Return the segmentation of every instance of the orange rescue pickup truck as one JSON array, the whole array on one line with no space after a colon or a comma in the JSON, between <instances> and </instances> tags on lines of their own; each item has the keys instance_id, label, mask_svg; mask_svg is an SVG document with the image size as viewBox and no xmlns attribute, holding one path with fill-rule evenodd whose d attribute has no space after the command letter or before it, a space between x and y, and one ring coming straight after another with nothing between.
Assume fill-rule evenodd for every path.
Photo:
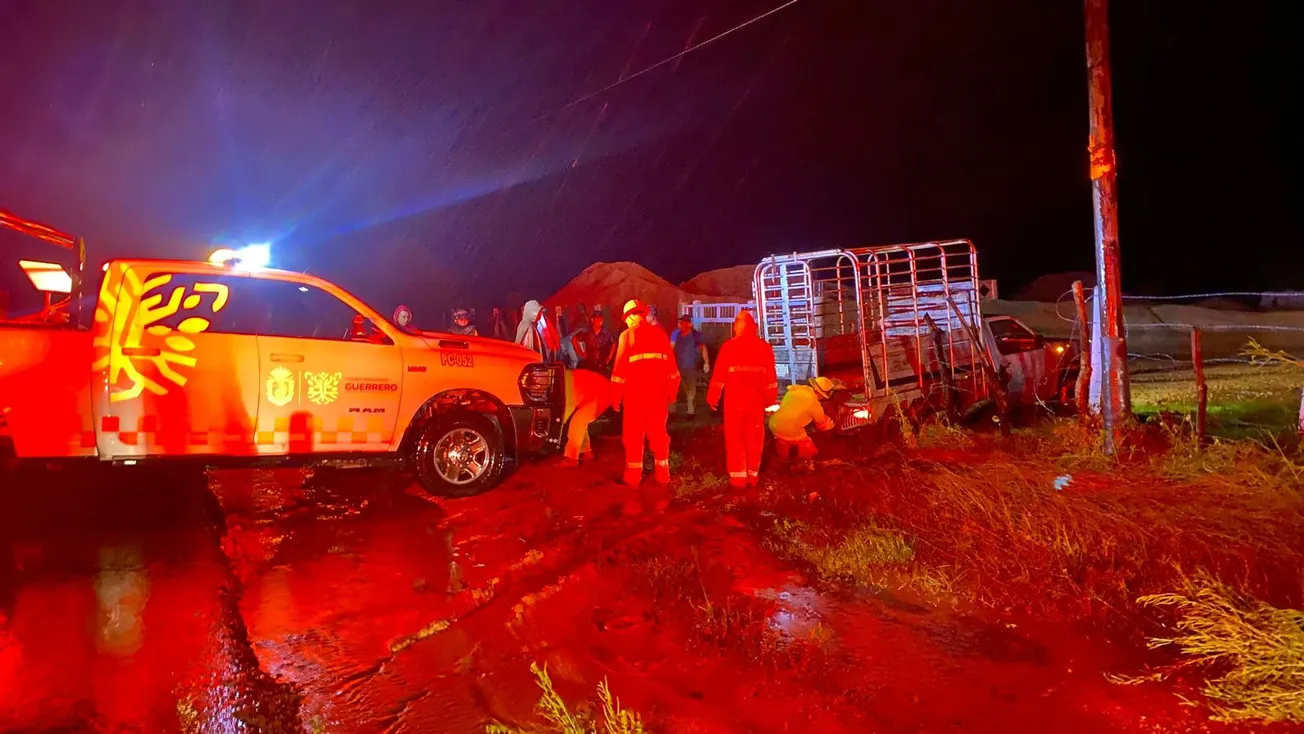
<instances>
[{"instance_id":1,"label":"orange rescue pickup truck","mask_svg":"<svg viewBox=\"0 0 1304 734\"><path fill-rule=\"evenodd\" d=\"M508 461L558 445L561 436L564 381L559 367L540 363L537 353L504 341L400 328L340 287L310 275L247 266L238 260L215 262L116 260L105 264L96 300L80 297L84 258L81 241L0 211L0 224L72 250L78 260L66 298L33 316L0 322L0 454L12 461L84 458L123 464L182 457L213 464L221 461L403 459L427 490L441 496L469 495L497 484Z\"/></svg>"}]
</instances>

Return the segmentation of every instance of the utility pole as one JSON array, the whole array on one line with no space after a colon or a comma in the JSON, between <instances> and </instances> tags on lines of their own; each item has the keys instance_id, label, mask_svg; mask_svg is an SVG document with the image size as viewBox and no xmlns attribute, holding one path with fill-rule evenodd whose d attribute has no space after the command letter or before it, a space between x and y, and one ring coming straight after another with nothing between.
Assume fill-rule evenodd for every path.
<instances>
[{"instance_id":1,"label":"utility pole","mask_svg":"<svg viewBox=\"0 0 1304 734\"><path fill-rule=\"evenodd\" d=\"M1115 434L1120 422L1130 414L1130 399L1127 375L1127 354L1124 334L1120 269L1120 253L1117 230L1117 201L1107 0L1085 0L1085 29L1089 90L1090 130L1089 146L1094 215L1096 279L1092 349L1092 372L1095 377L1091 397L1091 408L1104 418L1106 452L1112 454L1115 448Z\"/></svg>"}]
</instances>

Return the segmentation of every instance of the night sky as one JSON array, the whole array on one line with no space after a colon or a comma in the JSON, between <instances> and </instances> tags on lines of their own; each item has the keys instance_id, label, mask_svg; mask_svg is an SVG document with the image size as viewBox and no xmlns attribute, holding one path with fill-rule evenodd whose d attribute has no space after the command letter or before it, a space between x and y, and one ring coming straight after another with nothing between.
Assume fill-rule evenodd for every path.
<instances>
[{"instance_id":1,"label":"night sky","mask_svg":"<svg viewBox=\"0 0 1304 734\"><path fill-rule=\"evenodd\" d=\"M215 246L270 240L276 266L310 271L337 281L387 313L400 299L421 307L491 304L511 290L542 299L594 260L635 260L676 282L703 270L753 261L771 252L968 236L980 247L985 276L998 278L1007 293L1039 274L1092 267L1082 9L1078 0L802 0L699 51L599 93L605 86L779 5L782 0L411 0L0 0L4 28L0 51L0 206L87 237L93 263L126 254L202 258ZM1125 289L1177 292L1217 288L1304 287L1300 235L1299 138L1286 132L1302 88L1286 2L1219 4L1220 13L1199 15L1190 3L1114 0L1113 33Z\"/></svg>"}]
</instances>

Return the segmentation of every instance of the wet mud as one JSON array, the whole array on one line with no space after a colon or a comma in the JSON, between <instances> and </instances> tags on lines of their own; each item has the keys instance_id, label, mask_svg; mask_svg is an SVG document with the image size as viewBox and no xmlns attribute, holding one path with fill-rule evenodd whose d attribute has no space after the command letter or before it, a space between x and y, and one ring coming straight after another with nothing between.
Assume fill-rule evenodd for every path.
<instances>
[{"instance_id":1,"label":"wet mud","mask_svg":"<svg viewBox=\"0 0 1304 734\"><path fill-rule=\"evenodd\" d=\"M757 508L721 488L625 487L612 481L622 465L617 441L601 439L597 465L566 472L550 461L523 467L492 493L459 500L434 500L401 474L376 470L159 471L7 476L0 497L0 731L225 732L477 732L494 722L539 731L531 663L545 664L558 693L580 711L592 711L596 686L605 679L623 706L638 712L651 732L1223 731L1162 687L1112 685L1104 673L1135 670L1145 654L1055 622L997 620L888 589L829 587L774 551L759 531Z\"/></svg>"}]
</instances>

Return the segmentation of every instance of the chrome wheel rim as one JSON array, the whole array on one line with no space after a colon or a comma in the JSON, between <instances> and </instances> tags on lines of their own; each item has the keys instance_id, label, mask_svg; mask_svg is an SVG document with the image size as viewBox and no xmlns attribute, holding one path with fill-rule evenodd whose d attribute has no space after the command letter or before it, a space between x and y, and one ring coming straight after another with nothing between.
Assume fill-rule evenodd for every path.
<instances>
[{"instance_id":1,"label":"chrome wheel rim","mask_svg":"<svg viewBox=\"0 0 1304 734\"><path fill-rule=\"evenodd\" d=\"M449 432L439 439L433 450L433 462L435 470L444 481L454 485L466 485L478 480L488 469L491 461L489 443L481 433L469 428L460 428Z\"/></svg>"}]
</instances>

